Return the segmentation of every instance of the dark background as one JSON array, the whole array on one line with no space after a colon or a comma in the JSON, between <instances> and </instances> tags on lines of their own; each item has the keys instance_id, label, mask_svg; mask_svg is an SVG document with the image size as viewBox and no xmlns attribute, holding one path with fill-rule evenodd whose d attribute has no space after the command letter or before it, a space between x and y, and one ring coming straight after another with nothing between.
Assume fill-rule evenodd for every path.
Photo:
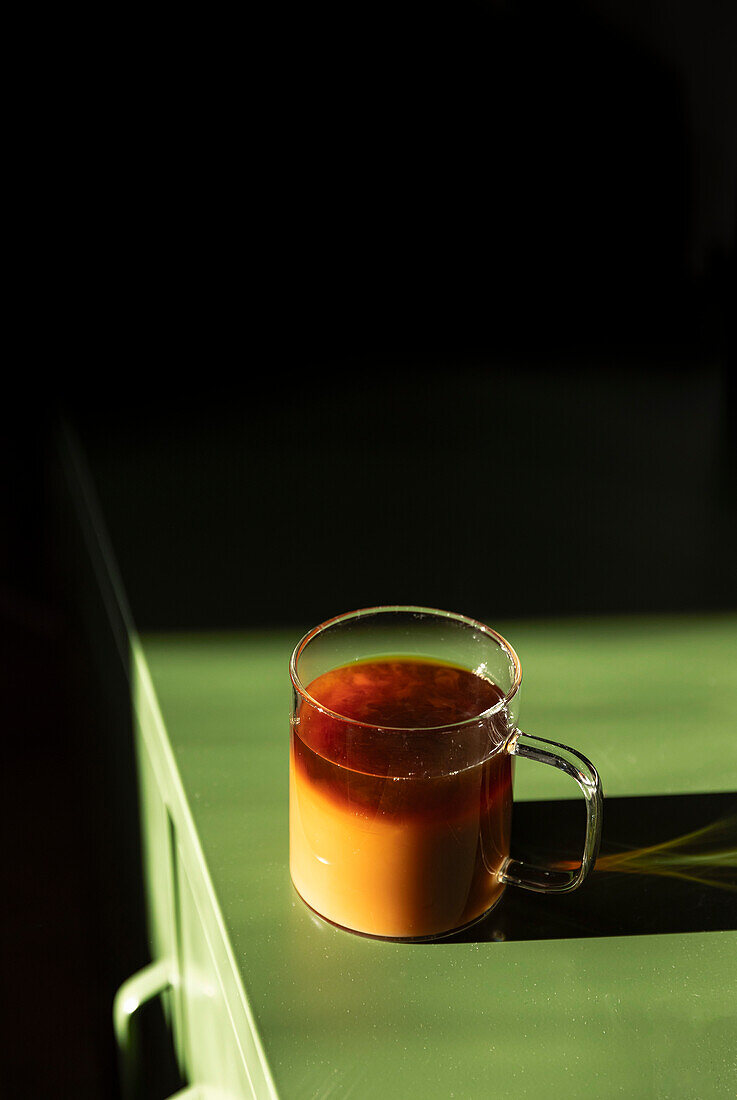
<instances>
[{"instance_id":1,"label":"dark background","mask_svg":"<svg viewBox=\"0 0 737 1100\"><path fill-rule=\"evenodd\" d=\"M106 269L79 309L94 322L95 340L79 325L80 350L96 371L76 388L60 378L59 393L88 451L137 621L142 628L300 624L373 603L414 602L488 616L717 609L736 603L734 231L737 208L737 28L732 4L597 3L375 5L351 10L328 4L256 19L249 33L260 58L255 71L236 54L194 76L189 54L167 73L178 97L164 116L142 95L149 124L141 142L123 131L116 205L105 211L96 253L109 249L123 276Z\"/></svg>"},{"instance_id":2,"label":"dark background","mask_svg":"<svg viewBox=\"0 0 737 1100\"><path fill-rule=\"evenodd\" d=\"M590 0L584 3L470 3L256 10L244 25L122 18L68 93L72 109L59 129L49 225L30 340L51 373L19 366L20 397L4 405L0 602L8 724L6 789L11 895L5 939L18 1023L5 1042L9 1067L42 1092L55 1080L59 1094L112 1095L115 1085L108 1020L112 989L147 959L133 870L124 875L111 854L123 849L135 869L135 841L106 821L110 763L89 756L106 705L91 676L54 512L54 427L61 414L73 425L87 454L137 624L143 630L309 625L342 611L377 603L421 603L484 617L734 610L737 603L737 383L734 315L737 116L734 4Z\"/></svg>"}]
</instances>

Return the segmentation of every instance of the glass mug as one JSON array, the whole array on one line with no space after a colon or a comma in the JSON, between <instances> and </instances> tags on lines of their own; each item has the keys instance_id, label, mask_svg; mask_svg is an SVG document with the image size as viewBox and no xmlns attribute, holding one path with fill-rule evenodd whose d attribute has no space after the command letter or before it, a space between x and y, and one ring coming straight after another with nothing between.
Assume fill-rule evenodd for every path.
<instances>
[{"instance_id":1,"label":"glass mug","mask_svg":"<svg viewBox=\"0 0 737 1100\"><path fill-rule=\"evenodd\" d=\"M602 798L599 776L590 761L571 748L520 732L517 726L521 664L512 647L494 630L465 616L422 607L390 606L365 609L338 616L312 629L296 646L289 665L293 691L290 757L290 870L295 889L313 910L339 927L379 938L432 941L481 921L499 901L507 883L542 892L566 892L580 887L596 861L601 830ZM586 801L587 825L581 866L572 872L538 867L510 858L513 757L528 757L563 770L578 782Z\"/></svg>"}]
</instances>

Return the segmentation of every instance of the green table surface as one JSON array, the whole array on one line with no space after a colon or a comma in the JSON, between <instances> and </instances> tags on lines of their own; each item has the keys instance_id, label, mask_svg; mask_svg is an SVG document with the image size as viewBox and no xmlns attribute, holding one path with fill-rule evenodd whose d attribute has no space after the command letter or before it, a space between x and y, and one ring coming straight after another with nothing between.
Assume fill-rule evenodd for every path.
<instances>
[{"instance_id":1,"label":"green table surface","mask_svg":"<svg viewBox=\"0 0 737 1100\"><path fill-rule=\"evenodd\" d=\"M737 1095L737 931L511 942L404 945L354 936L319 921L295 895L288 872L288 657L302 630L290 631L133 637L134 662L141 675L136 708L161 708L148 733L182 781L178 788L228 948L226 953L252 1035L250 1049L264 1064L264 1093L286 1098L329 1097L716 1097ZM598 765L606 796L737 791L737 616L716 616L493 623L514 645L524 664L520 727L580 749ZM515 797L525 799L575 798L575 784L554 770L524 760L517 765Z\"/></svg>"}]
</instances>

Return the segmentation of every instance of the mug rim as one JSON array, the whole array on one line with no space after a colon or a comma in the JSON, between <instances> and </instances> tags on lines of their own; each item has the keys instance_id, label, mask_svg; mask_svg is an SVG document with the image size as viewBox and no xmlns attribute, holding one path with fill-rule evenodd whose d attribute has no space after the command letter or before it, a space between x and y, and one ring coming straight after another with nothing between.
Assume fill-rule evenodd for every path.
<instances>
[{"instance_id":1,"label":"mug rim","mask_svg":"<svg viewBox=\"0 0 737 1100\"><path fill-rule=\"evenodd\" d=\"M370 729L399 730L406 732L426 732L461 728L491 716L505 708L518 692L522 678L521 662L514 648L499 632L479 621L459 613L415 605L378 605L340 614L315 626L302 637L293 650L289 663L291 681L296 692L307 702L329 717L351 725ZM316 637L331 627L348 620L385 613L409 613L432 616L455 621L479 631L495 641L511 660L514 671L514 678L510 688L497 703L476 715L458 722L437 726L399 727L381 726L350 718L326 707L311 695L300 679L297 669L297 663L307 645Z\"/></svg>"}]
</instances>

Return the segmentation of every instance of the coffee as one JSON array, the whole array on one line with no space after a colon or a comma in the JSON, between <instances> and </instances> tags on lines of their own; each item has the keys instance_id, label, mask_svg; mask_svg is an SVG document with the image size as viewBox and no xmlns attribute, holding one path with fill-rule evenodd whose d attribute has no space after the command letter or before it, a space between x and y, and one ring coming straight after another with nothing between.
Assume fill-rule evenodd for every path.
<instances>
[{"instance_id":1,"label":"coffee","mask_svg":"<svg viewBox=\"0 0 737 1100\"><path fill-rule=\"evenodd\" d=\"M404 938L437 936L475 921L494 905L504 889L498 875L509 854L512 795L511 755L499 749L508 733L504 708L488 713L503 699L503 692L486 677L459 666L418 657L386 657L353 662L320 675L306 689L315 705L302 698L292 724L290 778L290 838L292 879L302 898L318 912L339 925L373 935Z\"/></svg>"}]
</instances>

